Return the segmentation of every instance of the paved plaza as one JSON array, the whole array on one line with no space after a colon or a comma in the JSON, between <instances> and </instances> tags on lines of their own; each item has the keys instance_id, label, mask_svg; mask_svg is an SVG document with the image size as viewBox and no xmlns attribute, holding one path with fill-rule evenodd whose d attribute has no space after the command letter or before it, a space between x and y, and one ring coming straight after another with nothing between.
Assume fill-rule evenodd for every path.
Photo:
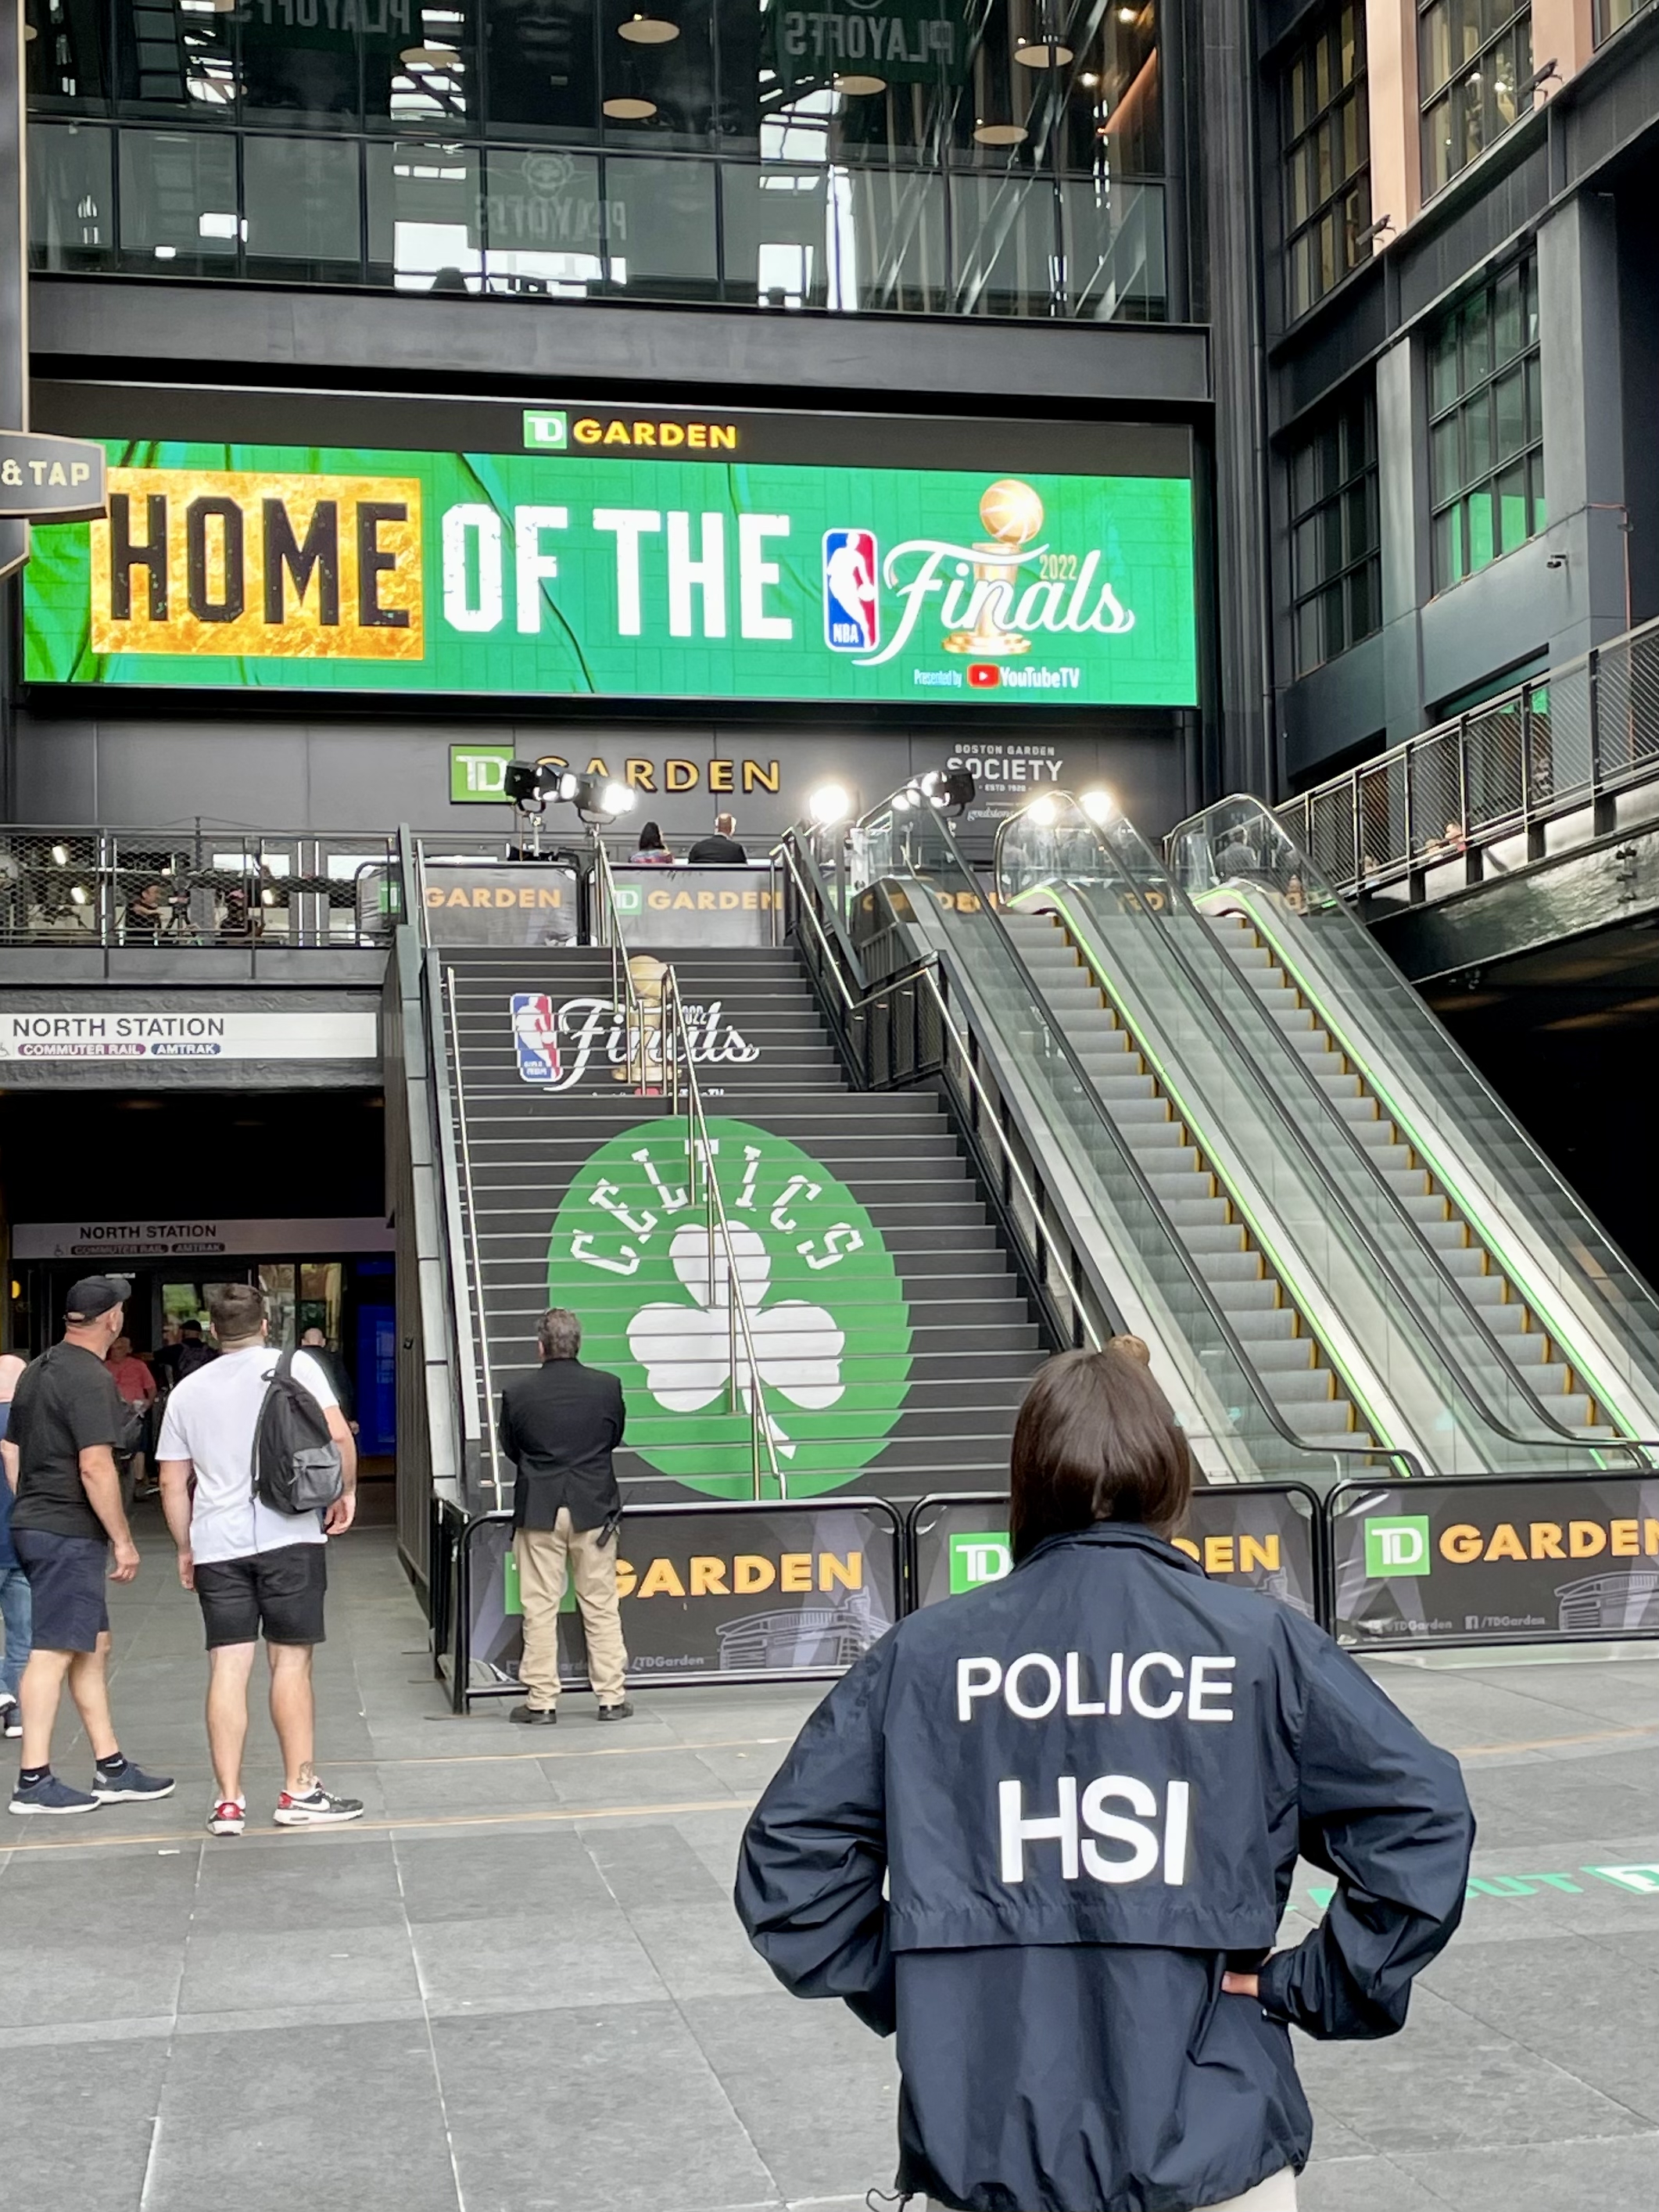
<instances>
[{"instance_id":1,"label":"paved plaza","mask_svg":"<svg viewBox=\"0 0 1659 2212\"><path fill-rule=\"evenodd\" d=\"M459 1721L428 1675L422 1620L384 1529L363 1529L333 1550L332 1639L318 1661L324 1778L368 1803L362 1823L332 1833L283 1833L268 1824L277 1778L269 1729L255 1724L246 1838L209 1839L198 1620L154 1524L139 1583L118 1600L117 1717L131 1753L181 1778L172 1801L0 1833L0 2106L7 2147L0 2200L29 2212L275 2212L300 2202L379 2212L854 2211L894 2171L893 2053L836 2006L790 2000L746 1947L727 1900L744 1814L811 1702L787 1689L647 1692L633 1723L599 1734L589 1698L570 1699L557 1732L526 1743L497 1706ZM1465 1928L1419 1984L1407 2033L1383 2045L1298 2046L1319 2125L1304 2212L1652 2212L1659 2189L1659 1660L1385 1668L1388 1687L1432 1735L1462 1755L1481 1827ZM1288 1934L1318 1907L1304 1869ZM83 1782L85 1745L64 1741L59 1769Z\"/></svg>"}]
</instances>

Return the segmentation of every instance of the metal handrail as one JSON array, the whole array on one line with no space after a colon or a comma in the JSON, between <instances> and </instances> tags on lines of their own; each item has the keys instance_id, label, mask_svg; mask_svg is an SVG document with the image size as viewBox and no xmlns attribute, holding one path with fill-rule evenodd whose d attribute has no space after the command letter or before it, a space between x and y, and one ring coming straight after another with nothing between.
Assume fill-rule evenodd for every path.
<instances>
[{"instance_id":1,"label":"metal handrail","mask_svg":"<svg viewBox=\"0 0 1659 2212\"><path fill-rule=\"evenodd\" d=\"M486 1305L468 1122L459 1054L455 1053L451 1071L459 1144L459 1164L466 1197L465 1215L477 1317L483 1400L482 1425L490 1460L490 1481L498 1507L503 1501L499 1437L495 1416L495 1404L489 1341L489 1319ZM453 969L443 969L450 1038L459 1036Z\"/></svg>"},{"instance_id":2,"label":"metal handrail","mask_svg":"<svg viewBox=\"0 0 1659 2212\"><path fill-rule=\"evenodd\" d=\"M593 884L599 904L600 941L610 948L613 1006L623 1014L625 1040L637 1041L641 1087L649 1085L649 1044L644 1024L644 1009L628 958L613 870L602 841L595 832L592 839L593 853ZM659 1008L658 1027L659 1061L662 1059L662 1025Z\"/></svg>"},{"instance_id":3,"label":"metal handrail","mask_svg":"<svg viewBox=\"0 0 1659 2212\"><path fill-rule=\"evenodd\" d=\"M751 1456L751 1496L757 1502L764 1498L762 1449L779 1499L787 1499L787 1486L778 1459L772 1425L765 1407L763 1383L746 1305L743 1298L731 1225L720 1187L691 1048L692 1042L676 970L671 966L665 974L660 1006L663 1054L667 1066L672 1113L678 1116L684 1091L686 1132L688 1193L691 1204L696 1204L699 1159L702 1169L710 1297L714 1293L714 1263L717 1238L725 1257L728 1334L728 1410L739 1411L742 1392L738 1378L739 1335L747 1369Z\"/></svg>"}]
</instances>

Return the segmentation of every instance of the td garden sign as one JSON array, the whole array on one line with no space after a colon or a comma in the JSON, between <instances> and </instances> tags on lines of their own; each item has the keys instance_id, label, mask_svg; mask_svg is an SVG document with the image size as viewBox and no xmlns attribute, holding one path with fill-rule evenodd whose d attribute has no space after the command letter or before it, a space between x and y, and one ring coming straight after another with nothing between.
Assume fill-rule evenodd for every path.
<instances>
[{"instance_id":1,"label":"td garden sign","mask_svg":"<svg viewBox=\"0 0 1659 2212\"><path fill-rule=\"evenodd\" d=\"M994 467L848 467L582 447L560 410L544 411L532 449L510 453L108 441L108 518L40 527L26 581L26 672L30 681L75 684L480 694L1174 706L1196 701L1192 488L1185 476L999 473Z\"/></svg>"}]
</instances>

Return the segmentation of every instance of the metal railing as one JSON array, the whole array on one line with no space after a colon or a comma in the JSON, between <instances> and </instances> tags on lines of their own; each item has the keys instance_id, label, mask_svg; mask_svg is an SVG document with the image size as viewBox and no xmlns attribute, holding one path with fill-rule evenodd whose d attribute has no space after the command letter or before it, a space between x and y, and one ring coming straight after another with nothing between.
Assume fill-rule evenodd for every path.
<instances>
[{"instance_id":1,"label":"metal railing","mask_svg":"<svg viewBox=\"0 0 1659 2212\"><path fill-rule=\"evenodd\" d=\"M1405 884L1413 897L1422 897L1431 876L1437 888L1456 889L1544 857L1547 827L1581 815L1581 836L1549 838L1551 850L1615 830L1618 795L1659 776L1659 620L1654 620L1524 683L1276 808L1277 814L1327 877L1348 896Z\"/></svg>"},{"instance_id":2,"label":"metal railing","mask_svg":"<svg viewBox=\"0 0 1659 2212\"><path fill-rule=\"evenodd\" d=\"M269 946L309 950L386 945L402 910L395 840L388 832L324 836L272 834L198 825L189 830L11 826L0 830L0 945L161 949Z\"/></svg>"}]
</instances>

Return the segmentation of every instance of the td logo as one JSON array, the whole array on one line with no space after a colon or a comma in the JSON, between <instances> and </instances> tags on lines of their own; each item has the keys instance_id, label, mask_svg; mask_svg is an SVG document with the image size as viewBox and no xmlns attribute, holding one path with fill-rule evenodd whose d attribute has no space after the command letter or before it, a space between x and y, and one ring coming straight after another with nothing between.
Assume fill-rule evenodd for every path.
<instances>
[{"instance_id":1,"label":"td logo","mask_svg":"<svg viewBox=\"0 0 1659 2212\"><path fill-rule=\"evenodd\" d=\"M524 445L527 450L568 450L568 416L564 410L525 410L523 413Z\"/></svg>"},{"instance_id":2,"label":"td logo","mask_svg":"<svg viewBox=\"0 0 1659 2212\"><path fill-rule=\"evenodd\" d=\"M1005 1577L1012 1569L1009 1540L1006 1532L954 1534L949 1539L950 1594L960 1594Z\"/></svg>"},{"instance_id":3,"label":"td logo","mask_svg":"<svg viewBox=\"0 0 1659 2212\"><path fill-rule=\"evenodd\" d=\"M1426 1575L1431 1571L1429 1518L1425 1516L1368 1518L1364 1524L1366 1576L1372 1579Z\"/></svg>"}]
</instances>

